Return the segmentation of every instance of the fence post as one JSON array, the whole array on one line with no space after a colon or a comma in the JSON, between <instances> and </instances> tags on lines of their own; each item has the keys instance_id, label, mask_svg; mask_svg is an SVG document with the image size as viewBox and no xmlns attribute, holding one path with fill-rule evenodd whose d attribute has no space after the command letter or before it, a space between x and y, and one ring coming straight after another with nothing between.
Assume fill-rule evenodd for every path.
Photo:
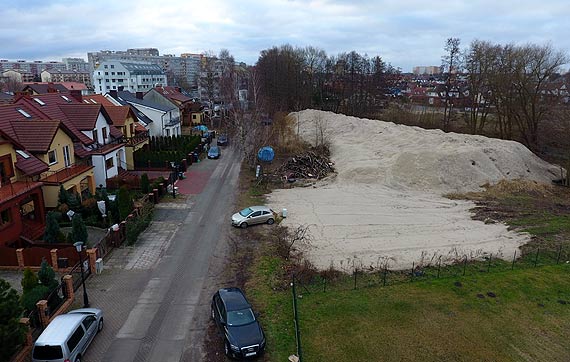
<instances>
[{"instance_id":1,"label":"fence post","mask_svg":"<svg viewBox=\"0 0 570 362\"><path fill-rule=\"evenodd\" d=\"M91 270L91 274L95 275L96 273L96 266L97 252L97 248L90 248L92 249L87 249L87 253L88 257L90 270Z\"/></svg>"},{"instance_id":2,"label":"fence post","mask_svg":"<svg viewBox=\"0 0 570 362\"><path fill-rule=\"evenodd\" d=\"M38 310L38 311L40 322L42 326L42 329L47 327L49 323L47 300L41 300L36 303L36 306Z\"/></svg>"},{"instance_id":3,"label":"fence post","mask_svg":"<svg viewBox=\"0 0 570 362\"><path fill-rule=\"evenodd\" d=\"M412 264L411 275L411 281L413 281L414 275L415 263L414 260Z\"/></svg>"},{"instance_id":4,"label":"fence post","mask_svg":"<svg viewBox=\"0 0 570 362\"><path fill-rule=\"evenodd\" d=\"M68 274L63 277L63 281L65 284L66 298L71 300L74 299L74 290L73 279L72 275Z\"/></svg>"},{"instance_id":5,"label":"fence post","mask_svg":"<svg viewBox=\"0 0 570 362\"><path fill-rule=\"evenodd\" d=\"M24 342L24 346L32 346L33 344L33 339L30 327L30 323L29 318L20 318L19 322L21 326L22 325L26 332L26 334Z\"/></svg>"},{"instance_id":6,"label":"fence post","mask_svg":"<svg viewBox=\"0 0 570 362\"><path fill-rule=\"evenodd\" d=\"M537 265L539 254L540 248L537 248L537 252L535 257L534 266L535 268Z\"/></svg>"},{"instance_id":7,"label":"fence post","mask_svg":"<svg viewBox=\"0 0 570 362\"><path fill-rule=\"evenodd\" d=\"M292 287L294 315L295 329L296 336L297 350L297 356L299 357L299 361L302 361L302 354L301 343L299 325L298 315L297 304L296 292L295 283L295 276L293 273L292 277L292 281L291 285Z\"/></svg>"},{"instance_id":8,"label":"fence post","mask_svg":"<svg viewBox=\"0 0 570 362\"><path fill-rule=\"evenodd\" d=\"M387 269L387 264L385 264L385 266L383 276L383 286L386 286Z\"/></svg>"},{"instance_id":9,"label":"fence post","mask_svg":"<svg viewBox=\"0 0 570 362\"><path fill-rule=\"evenodd\" d=\"M323 280L323 292L326 292L326 277L324 277Z\"/></svg>"},{"instance_id":10,"label":"fence post","mask_svg":"<svg viewBox=\"0 0 570 362\"><path fill-rule=\"evenodd\" d=\"M515 249L513 257L512 266L511 270L515 270L514 269L516 258L516 251Z\"/></svg>"},{"instance_id":11,"label":"fence post","mask_svg":"<svg viewBox=\"0 0 570 362\"><path fill-rule=\"evenodd\" d=\"M52 249L50 250L51 262L53 270L57 272L59 270L58 263L58 249Z\"/></svg>"},{"instance_id":12,"label":"fence post","mask_svg":"<svg viewBox=\"0 0 570 362\"><path fill-rule=\"evenodd\" d=\"M491 262L492 258L492 254L491 252L489 256L488 265L487 272L490 272Z\"/></svg>"},{"instance_id":13,"label":"fence post","mask_svg":"<svg viewBox=\"0 0 570 362\"><path fill-rule=\"evenodd\" d=\"M25 266L24 256L23 253L24 249L22 248L18 248L20 249L16 249L16 252L18 264L19 268L24 268Z\"/></svg>"},{"instance_id":14,"label":"fence post","mask_svg":"<svg viewBox=\"0 0 570 362\"><path fill-rule=\"evenodd\" d=\"M560 259L562 250L562 245L559 245L559 248L557 256L556 264L559 264Z\"/></svg>"},{"instance_id":15,"label":"fence post","mask_svg":"<svg viewBox=\"0 0 570 362\"><path fill-rule=\"evenodd\" d=\"M440 256L438 261L437 274L437 278L441 277L440 276L441 259L441 256Z\"/></svg>"},{"instance_id":16,"label":"fence post","mask_svg":"<svg viewBox=\"0 0 570 362\"><path fill-rule=\"evenodd\" d=\"M463 275L464 277L466 273L467 257L465 254L464 260Z\"/></svg>"},{"instance_id":17,"label":"fence post","mask_svg":"<svg viewBox=\"0 0 570 362\"><path fill-rule=\"evenodd\" d=\"M357 285L357 269L354 269L353 273L354 275L354 288L356 291Z\"/></svg>"}]
</instances>

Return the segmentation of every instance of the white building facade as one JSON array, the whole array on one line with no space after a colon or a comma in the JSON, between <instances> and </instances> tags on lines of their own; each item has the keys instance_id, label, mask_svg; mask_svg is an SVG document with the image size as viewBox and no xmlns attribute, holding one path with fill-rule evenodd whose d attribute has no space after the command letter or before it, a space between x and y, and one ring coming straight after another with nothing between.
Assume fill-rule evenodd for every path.
<instances>
[{"instance_id":1,"label":"white building facade","mask_svg":"<svg viewBox=\"0 0 570 362\"><path fill-rule=\"evenodd\" d=\"M93 73L93 86L96 94L105 94L113 90L123 89L132 92L146 92L158 85L167 86L167 77L161 67L155 64L145 63L131 63L111 60L101 63Z\"/></svg>"}]
</instances>

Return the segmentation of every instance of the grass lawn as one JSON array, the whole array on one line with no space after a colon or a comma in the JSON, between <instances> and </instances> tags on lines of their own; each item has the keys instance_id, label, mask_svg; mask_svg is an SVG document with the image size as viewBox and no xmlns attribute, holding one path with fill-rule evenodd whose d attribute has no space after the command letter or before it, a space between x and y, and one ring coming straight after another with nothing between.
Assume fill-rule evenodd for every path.
<instances>
[{"instance_id":1,"label":"grass lawn","mask_svg":"<svg viewBox=\"0 0 570 362\"><path fill-rule=\"evenodd\" d=\"M297 290L302 296L298 301L304 361L570 361L570 277L570 264L537 268L416 282L383 287L379 286L350 290L303 293L302 289ZM284 361L295 349L291 292L281 287L270 275L279 274L280 262L275 258L265 257L258 272L249 287L253 301L263 312L261 319L268 336L268 356L270 361Z\"/></svg>"}]
</instances>

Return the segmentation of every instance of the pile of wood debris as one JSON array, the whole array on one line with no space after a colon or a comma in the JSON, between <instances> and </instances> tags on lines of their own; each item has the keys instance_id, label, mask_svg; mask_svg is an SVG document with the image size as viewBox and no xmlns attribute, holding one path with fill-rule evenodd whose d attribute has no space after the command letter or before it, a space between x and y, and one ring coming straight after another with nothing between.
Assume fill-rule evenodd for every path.
<instances>
[{"instance_id":1,"label":"pile of wood debris","mask_svg":"<svg viewBox=\"0 0 570 362\"><path fill-rule=\"evenodd\" d=\"M317 153L317 150L311 150L290 158L276 170L276 174L287 179L288 181L292 182L298 179L321 179L325 177L329 174L335 172L334 163L329 159L328 152L321 152Z\"/></svg>"}]
</instances>

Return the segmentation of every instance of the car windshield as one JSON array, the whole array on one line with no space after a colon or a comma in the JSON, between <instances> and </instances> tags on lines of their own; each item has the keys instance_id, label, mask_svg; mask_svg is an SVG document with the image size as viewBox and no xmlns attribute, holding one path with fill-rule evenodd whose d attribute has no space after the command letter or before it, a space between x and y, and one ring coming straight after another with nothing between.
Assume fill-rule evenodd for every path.
<instances>
[{"instance_id":1,"label":"car windshield","mask_svg":"<svg viewBox=\"0 0 570 362\"><path fill-rule=\"evenodd\" d=\"M227 324L230 326L240 326L244 325L249 324L255 321L255 317L252 310L249 308L241 310L233 311L227 311Z\"/></svg>"},{"instance_id":2,"label":"car windshield","mask_svg":"<svg viewBox=\"0 0 570 362\"><path fill-rule=\"evenodd\" d=\"M53 360L62 359L63 357L61 346L51 346L48 345L44 346L35 346L33 353L33 358L39 360Z\"/></svg>"},{"instance_id":3,"label":"car windshield","mask_svg":"<svg viewBox=\"0 0 570 362\"><path fill-rule=\"evenodd\" d=\"M219 152L217 147L213 147L210 149L210 153L217 153Z\"/></svg>"},{"instance_id":4,"label":"car windshield","mask_svg":"<svg viewBox=\"0 0 570 362\"><path fill-rule=\"evenodd\" d=\"M239 214L244 217L248 216L249 214L253 212L253 211L250 207L246 208L240 211Z\"/></svg>"}]
</instances>

